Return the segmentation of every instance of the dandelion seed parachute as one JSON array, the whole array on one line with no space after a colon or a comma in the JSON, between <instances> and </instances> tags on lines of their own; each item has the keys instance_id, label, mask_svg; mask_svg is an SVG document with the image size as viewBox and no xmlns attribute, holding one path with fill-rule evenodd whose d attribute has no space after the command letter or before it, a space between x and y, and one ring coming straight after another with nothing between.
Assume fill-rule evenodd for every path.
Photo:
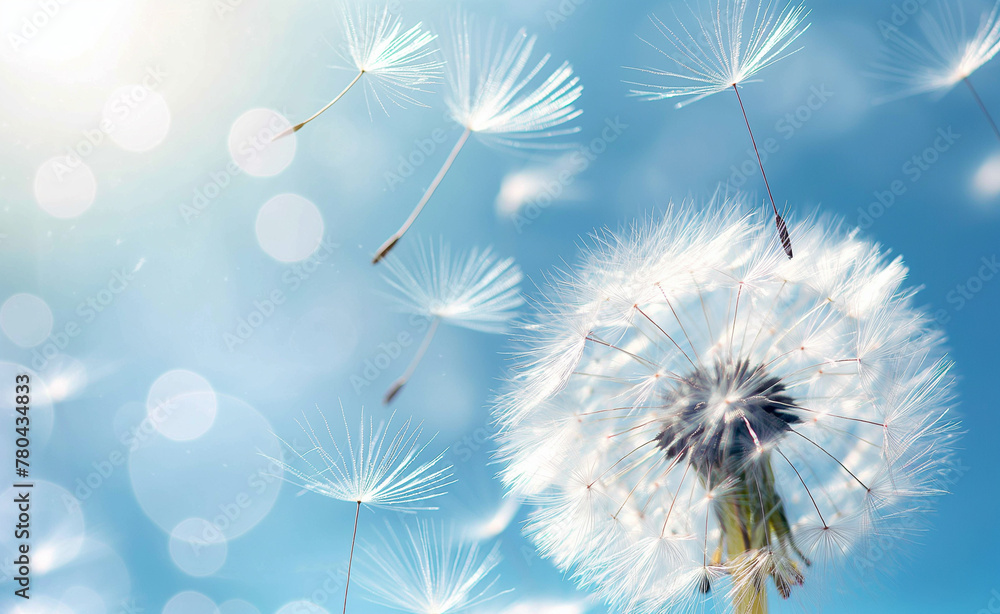
<instances>
[{"instance_id":1,"label":"dandelion seed parachute","mask_svg":"<svg viewBox=\"0 0 1000 614\"><path fill-rule=\"evenodd\" d=\"M886 32L888 45L881 62L876 65L880 77L901 86L897 93L881 98L879 103L908 96L936 91L946 92L959 83L964 82L999 139L1000 130L970 80L972 74L995 56L1000 49L1000 1L996 2L991 11L982 15L978 27L972 37L967 34L965 14L961 3L951 4L939 0L934 11L924 9L916 19L922 34L921 40L915 39L894 28Z\"/></svg>"},{"instance_id":2,"label":"dandelion seed parachute","mask_svg":"<svg viewBox=\"0 0 1000 614\"><path fill-rule=\"evenodd\" d=\"M419 23L405 31L399 18L390 14L388 7L379 10L370 5L363 4L343 12L343 29L345 40L343 55L359 72L338 96L311 117L279 134L274 139L296 132L334 105L363 78L367 77L368 90L379 107L387 114L386 102L402 108L406 105L426 106L418 100L417 95L428 91L426 87L440 82L443 63L433 57L438 51L430 45L437 36L424 30Z\"/></svg>"},{"instance_id":3,"label":"dandelion seed parachute","mask_svg":"<svg viewBox=\"0 0 1000 614\"><path fill-rule=\"evenodd\" d=\"M792 243L785 221L779 213L766 176L738 86L751 80L758 72L798 50L789 48L809 26L803 24L808 12L803 5L786 4L780 12L769 2L757 2L752 21L747 20L748 0L715 0L704 13L690 7L692 25L687 25L678 19L678 25L672 28L654 16L649 19L672 47L674 53L669 53L650 43L646 42L675 65L674 69L632 68L653 77L667 79L667 84L627 82L634 86L631 95L647 100L687 98L674 106L680 108L714 94L731 89L735 91L759 165L775 218L775 225L784 251L789 258L793 257Z\"/></svg>"},{"instance_id":4,"label":"dandelion seed parachute","mask_svg":"<svg viewBox=\"0 0 1000 614\"><path fill-rule=\"evenodd\" d=\"M546 140L576 132L578 127L563 127L583 113L574 104L583 90L569 63L564 62L543 79L544 71L551 57L548 53L536 60L532 61L537 37L528 35L524 29L519 30L509 39L491 23L484 35L467 15L459 13L453 28L453 48L447 68L446 80L450 90L446 103L452 119L465 129L438 173L406 221L379 249L373 258L373 264L380 262L410 228L442 181L472 134L497 145L513 147L547 148Z\"/></svg>"},{"instance_id":5,"label":"dandelion seed parachute","mask_svg":"<svg viewBox=\"0 0 1000 614\"><path fill-rule=\"evenodd\" d=\"M430 344L438 326L442 322L482 332L501 333L506 331L509 323L516 315L516 311L523 303L519 289L522 273L511 258L499 259L490 248L473 250L453 256L448 243L428 241L426 245L422 242L413 266L409 266L396 256L390 256L386 262L386 280L398 294L393 297L403 312L427 318L430 322L428 331L412 362L402 376L396 380L386 393L384 400L388 404L409 380Z\"/></svg>"},{"instance_id":6,"label":"dandelion seed parachute","mask_svg":"<svg viewBox=\"0 0 1000 614\"><path fill-rule=\"evenodd\" d=\"M441 467L444 451L431 459L421 460L430 442L420 444L422 429L407 419L393 434L391 430L394 414L385 422L378 425L369 417L367 424L362 410L358 440L352 440L343 407L344 441L339 442L325 416L321 413L316 428L305 416L300 424L308 445L304 451L279 438L293 458L290 462L278 457L269 459L284 471L288 481L312 492L337 500L357 504L344 600L345 613L359 519L362 506L408 512L437 509L429 504L430 500L445 494L445 488L453 482L449 466Z\"/></svg>"},{"instance_id":7,"label":"dandelion seed parachute","mask_svg":"<svg viewBox=\"0 0 1000 614\"><path fill-rule=\"evenodd\" d=\"M800 251L794 261L777 254L767 224L741 203L717 201L695 214L691 205L620 234L600 233L576 269L554 278L549 298L524 334L527 347L496 406L503 480L512 492L535 505L526 529L542 553L622 612L639 613L695 609L708 594L727 593L731 612L766 612L768 589L783 596L808 594L861 561L870 540L906 537L941 488L937 480L950 457L955 428L946 415L953 393L940 335L914 301L903 264L829 218L810 219L795 226Z\"/></svg>"},{"instance_id":8,"label":"dandelion seed parachute","mask_svg":"<svg viewBox=\"0 0 1000 614\"><path fill-rule=\"evenodd\" d=\"M504 593L494 589L499 579L493 572L500 561L498 544L484 552L476 542L465 542L458 537L454 528L425 521L418 521L405 527L405 534L401 538L387 523L387 531L380 535L379 543L366 543L363 547L367 555L360 581L373 602L395 609L416 614L446 614L465 611L495 598Z\"/></svg>"}]
</instances>

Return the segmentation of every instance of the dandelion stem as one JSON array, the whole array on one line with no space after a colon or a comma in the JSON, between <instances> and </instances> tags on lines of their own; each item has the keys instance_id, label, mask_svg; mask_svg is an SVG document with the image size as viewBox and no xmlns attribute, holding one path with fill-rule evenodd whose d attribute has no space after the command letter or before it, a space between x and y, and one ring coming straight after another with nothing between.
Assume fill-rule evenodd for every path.
<instances>
[{"instance_id":1,"label":"dandelion stem","mask_svg":"<svg viewBox=\"0 0 1000 614\"><path fill-rule=\"evenodd\" d=\"M307 124L318 117L341 99L363 76L365 71L361 70L357 75L343 91L324 107L306 120L294 126L287 129L276 136L272 140L272 142L298 131Z\"/></svg>"},{"instance_id":2,"label":"dandelion stem","mask_svg":"<svg viewBox=\"0 0 1000 614\"><path fill-rule=\"evenodd\" d=\"M764 169L755 140L750 126L749 121L736 84L732 84L738 99L753 146L772 207L775 218L775 222L784 251L790 260L793 256L791 241L785 222L778 212Z\"/></svg>"},{"instance_id":3,"label":"dandelion stem","mask_svg":"<svg viewBox=\"0 0 1000 614\"><path fill-rule=\"evenodd\" d=\"M432 322L425 336L414 357L403 374L392 384L385 394L383 399L383 403L388 405L406 384L415 371L417 367L427 350L440 322L440 318L435 317Z\"/></svg>"},{"instance_id":4,"label":"dandelion stem","mask_svg":"<svg viewBox=\"0 0 1000 614\"><path fill-rule=\"evenodd\" d=\"M969 78L965 77L963 80L968 87L972 95L980 108L986 117L998 139L1000 139L1000 129L989 112Z\"/></svg>"},{"instance_id":5,"label":"dandelion stem","mask_svg":"<svg viewBox=\"0 0 1000 614\"><path fill-rule=\"evenodd\" d=\"M371 262L376 264L383 259L402 237L419 215L447 173L471 134L471 130L466 128L436 176L418 203L402 226L381 246Z\"/></svg>"},{"instance_id":6,"label":"dandelion stem","mask_svg":"<svg viewBox=\"0 0 1000 614\"><path fill-rule=\"evenodd\" d=\"M358 501L357 504L350 555L345 586L345 592L343 614L346 614L347 604L347 599L349 588L354 551L355 547L358 523L361 506L361 501Z\"/></svg>"}]
</instances>

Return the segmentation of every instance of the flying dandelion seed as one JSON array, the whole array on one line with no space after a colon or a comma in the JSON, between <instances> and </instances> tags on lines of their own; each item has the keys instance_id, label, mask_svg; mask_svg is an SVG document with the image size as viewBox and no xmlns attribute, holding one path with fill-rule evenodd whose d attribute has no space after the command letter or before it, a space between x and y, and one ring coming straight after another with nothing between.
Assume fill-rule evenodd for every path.
<instances>
[{"instance_id":1,"label":"flying dandelion seed","mask_svg":"<svg viewBox=\"0 0 1000 614\"><path fill-rule=\"evenodd\" d=\"M281 459L269 459L286 472L287 480L305 489L336 500L355 503L356 509L344 601L345 614L359 518L362 506L408 512L436 509L427 505L430 500L445 494L444 488L452 483L450 467L439 467L444 452L427 461L420 460L430 442L423 444L418 443L423 430L408 419L393 435L389 435L394 413L387 422L376 427L371 417L366 424L363 410L357 441L352 440L345 413L341 407L344 423L345 443L339 443L324 415L320 413L321 427L318 431L304 416L300 426L307 439L308 449L303 453L282 439L282 442L294 458L291 464Z\"/></svg>"},{"instance_id":2,"label":"flying dandelion seed","mask_svg":"<svg viewBox=\"0 0 1000 614\"><path fill-rule=\"evenodd\" d=\"M935 13L923 9L917 20L923 37L922 41L916 40L894 28L886 32L889 44L882 62L876 66L883 79L900 84L902 89L896 94L880 99L881 102L918 94L936 91L946 92L960 82L964 82L998 138L1000 138L1000 130L970 80L971 75L1000 51L1000 0L989 12L982 15L974 36L968 36L962 3L951 4L939 0Z\"/></svg>"},{"instance_id":3,"label":"flying dandelion seed","mask_svg":"<svg viewBox=\"0 0 1000 614\"><path fill-rule=\"evenodd\" d=\"M399 18L391 15L388 7L378 10L368 5L362 5L352 10L345 10L343 17L343 29L345 37L345 57L359 72L340 94L311 117L277 135L275 140L296 132L334 105L366 75L369 89L378 106L388 114L385 101L400 107L407 105L424 106L415 96L427 92L427 86L440 82L443 63L432 58L438 51L430 45L437 37L423 29L420 23L405 31Z\"/></svg>"},{"instance_id":4,"label":"flying dandelion seed","mask_svg":"<svg viewBox=\"0 0 1000 614\"><path fill-rule=\"evenodd\" d=\"M387 523L387 531L380 535L380 544L363 544L367 557L363 564L365 573L360 576L360 584L369 594L372 602L391 608L415 614L447 614L464 611L504 594L494 588L500 578L492 573L500 562L499 544L494 545L489 551L483 551L476 542L465 542L459 539L453 527L446 528L427 521L417 521L414 526L406 526L402 539Z\"/></svg>"},{"instance_id":5,"label":"flying dandelion seed","mask_svg":"<svg viewBox=\"0 0 1000 614\"><path fill-rule=\"evenodd\" d=\"M471 135L475 134L485 140L502 146L545 148L547 139L576 132L578 128L563 126L583 113L573 105L583 90L569 63L564 62L545 78L540 78L551 57L547 54L532 62L537 37L528 35L524 29L519 30L508 40L504 30L497 31L492 22L484 36L466 15L460 14L455 20L453 36L454 47L446 78L450 91L446 102L451 118L465 129L436 176L406 221L379 249L373 259L373 264L380 262L410 228L442 181Z\"/></svg>"},{"instance_id":6,"label":"flying dandelion seed","mask_svg":"<svg viewBox=\"0 0 1000 614\"><path fill-rule=\"evenodd\" d=\"M801 593L862 560L871 541L908 536L941 487L941 473L950 461L956 426L945 418L954 388L942 353L943 337L914 303L914 289L905 287L906 266L831 219L812 219L796 226L800 252L794 261L782 258L764 220L739 203L714 201L702 211L670 209L659 223L642 224L625 234L601 233L576 273L564 273L555 281L551 299L525 333L529 345L496 408L504 480L513 493L536 505L526 527L540 551L622 612L643 613L692 608L722 588L734 613L767 612L768 583L782 598Z\"/></svg>"},{"instance_id":7,"label":"flying dandelion seed","mask_svg":"<svg viewBox=\"0 0 1000 614\"><path fill-rule=\"evenodd\" d=\"M784 251L789 258L793 257L792 243L785 223L776 206L739 91L740 84L751 82L758 72L798 50L788 48L809 26L803 24L808 12L803 5L786 5L779 13L770 2L757 2L752 21L747 20L748 0L715 0L705 13L689 6L693 25L687 25L677 18L678 23L673 29L655 16L650 17L651 22L672 47L672 53L643 40L675 65L672 69L636 68L631 69L659 78L667 78L669 84L628 83L639 88L630 90L631 95L647 100L687 98L674 106L680 108L714 94L731 89L735 92L759 165L775 218L775 223Z\"/></svg>"},{"instance_id":8,"label":"flying dandelion seed","mask_svg":"<svg viewBox=\"0 0 1000 614\"><path fill-rule=\"evenodd\" d=\"M415 266L411 268L395 257L387 258L386 265L388 275L384 278L399 294L395 299L404 312L428 318L431 321L424 339L403 375L394 382L385 395L384 401L387 405L402 389L409 380L426 352L440 322L488 333L503 333L523 302L519 290L522 274L511 258L501 260L488 248L484 250L476 249L453 257L449 246L441 240L436 246L432 240L425 245L421 243Z\"/></svg>"}]
</instances>

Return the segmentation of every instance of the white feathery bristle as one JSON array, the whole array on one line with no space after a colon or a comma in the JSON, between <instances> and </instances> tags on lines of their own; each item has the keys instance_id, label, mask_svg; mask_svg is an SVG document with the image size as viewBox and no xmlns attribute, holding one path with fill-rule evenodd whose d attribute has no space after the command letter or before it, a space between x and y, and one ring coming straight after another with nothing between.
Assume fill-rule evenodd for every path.
<instances>
[{"instance_id":1,"label":"white feathery bristle","mask_svg":"<svg viewBox=\"0 0 1000 614\"><path fill-rule=\"evenodd\" d=\"M342 442L338 440L324 415L319 412L319 424L315 425L305 416L300 424L309 444L304 452L282 439L283 443L292 456L292 460L272 459L289 476L288 481L305 489L330 498L377 508L388 508L405 512L436 509L428 501L445 494L445 488L452 483L451 466L440 467L444 452L428 460L420 460L431 441L421 444L419 440L422 433L420 426L414 426L409 418L394 433L390 431L395 414L376 425L372 418L366 422L363 410L357 440L351 437L343 407L344 435Z\"/></svg>"},{"instance_id":2,"label":"white feathery bristle","mask_svg":"<svg viewBox=\"0 0 1000 614\"><path fill-rule=\"evenodd\" d=\"M366 555L361 561L361 573L359 583L367 593L370 601L394 609L417 614L446 614L463 611L491 600L504 593L494 589L500 578L492 572L500 564L499 543L484 551L476 541L462 541L454 528L419 520L405 525L405 534L401 538L387 522L385 532L380 533L378 543L364 543L362 547Z\"/></svg>"},{"instance_id":3,"label":"white feathery bristle","mask_svg":"<svg viewBox=\"0 0 1000 614\"><path fill-rule=\"evenodd\" d=\"M746 82L763 69L797 51L788 47L809 27L803 23L809 12L802 5L787 4L779 12L770 1L750 2L746 0L711 0L707 8L687 6L691 16L687 23L676 15L676 25L669 25L655 16L650 16L650 21L671 46L663 48L642 39L673 64L670 68L631 68L666 83L626 82L634 86L630 94L648 100L660 100L672 98L689 98L675 105L681 107ZM748 3L752 7L748 16Z\"/></svg>"},{"instance_id":4,"label":"white feathery bristle","mask_svg":"<svg viewBox=\"0 0 1000 614\"><path fill-rule=\"evenodd\" d=\"M545 139L578 131L578 127L563 127L582 113L574 104L582 92L582 88L569 63L564 62L545 77L544 70L550 59L548 53L532 61L537 36L529 36L523 28L509 38L491 22L485 33L463 12L455 18L451 54L446 77L450 90L446 102L452 118L471 132L487 138L498 144L516 147L546 147Z\"/></svg>"},{"instance_id":5,"label":"white feathery bristle","mask_svg":"<svg viewBox=\"0 0 1000 614\"><path fill-rule=\"evenodd\" d=\"M899 85L899 92L880 98L880 102L933 91L946 91L971 75L1000 51L1000 1L996 2L991 11L981 15L978 27L972 35L968 34L965 12L961 2L950 3L939 0L933 10L923 9L917 19L921 35L916 38L909 36L898 29L887 31L888 46L876 68L879 77Z\"/></svg>"},{"instance_id":6,"label":"white feathery bristle","mask_svg":"<svg viewBox=\"0 0 1000 614\"><path fill-rule=\"evenodd\" d=\"M454 255L445 241L421 241L418 253L411 264L392 253L385 259L387 274L384 278L398 293L393 298L405 312L432 318L438 318L447 323L474 330L495 333L505 332L523 301L518 287L523 277L512 258L499 259L490 248L483 249L475 248L468 252Z\"/></svg>"},{"instance_id":7,"label":"white feathery bristle","mask_svg":"<svg viewBox=\"0 0 1000 614\"><path fill-rule=\"evenodd\" d=\"M346 9L343 14L345 43L344 55L366 77L369 89L380 108L388 112L382 98L400 107L407 105L424 106L415 96L428 91L427 87L440 82L444 63L435 58L439 51L431 45L437 36L423 29L420 23L404 31L400 17L392 15L387 7L379 9L363 3L352 9Z\"/></svg>"}]
</instances>

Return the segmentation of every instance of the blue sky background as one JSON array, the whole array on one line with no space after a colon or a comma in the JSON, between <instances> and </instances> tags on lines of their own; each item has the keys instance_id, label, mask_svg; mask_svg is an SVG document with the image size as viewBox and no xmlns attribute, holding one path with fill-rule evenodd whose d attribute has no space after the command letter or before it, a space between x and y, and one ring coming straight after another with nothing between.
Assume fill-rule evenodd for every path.
<instances>
[{"instance_id":1,"label":"blue sky background","mask_svg":"<svg viewBox=\"0 0 1000 614\"><path fill-rule=\"evenodd\" d=\"M406 364L413 346L364 387L355 384L386 343L421 330L384 300L387 285L368 260L425 189L460 132L445 119L440 89L424 98L431 107L371 113L359 88L296 137L294 160L273 178L231 172L228 141L236 119L252 109L274 109L296 122L322 106L354 76L349 70L335 70L339 4L316 1L115 1L79 0L58 10L24 48L14 49L8 36L42 5L18 0L0 9L0 216L0 301L22 292L41 298L52 312L53 336L76 324L59 356L39 361L36 356L55 336L29 349L0 336L4 395L18 365L34 369L53 388L51 408L36 397L32 476L45 481L35 513L40 535L56 535L46 574L36 568L33 591L83 613L121 613L124 602L158 613L176 593L195 590L218 604L240 598L267 614L299 599L314 599L331 612L340 610L341 589L323 589L347 558L354 507L276 484L250 485L262 462L255 452L272 444L266 430L293 437L296 418L319 407L337 419L341 402L354 425L361 409L382 418L381 394ZM1000 281L979 276L1000 251L1000 146L966 89L873 106L889 86L867 75L884 42L879 29L904 2L810 1L812 27L800 40L804 50L764 71L742 94L759 143L773 137L778 148L765 163L775 197L798 216L815 209L839 215L906 260L921 302L939 315L955 362L965 435L951 495L942 498L930 530L857 586L846 586L823 605L828 612L979 612L1000 588L998 498L996 383ZM534 286L548 269L575 258L580 237L601 226L618 227L689 196L702 203L751 156L736 98L723 93L683 109L627 98L628 66L657 65L657 55L635 35L657 36L646 15L668 17L678 1L516 0L460 3L472 12L539 35L539 48L572 62L584 85L578 144L598 138L609 121L622 129L553 206L512 219L496 211L502 184L516 188L518 173L551 170L555 164L470 142L399 252L414 249L416 236L447 238L456 250L488 245L517 260ZM422 420L460 479L433 517L472 526L486 524L503 505L490 460L488 402L504 368L506 338L444 326L413 381L397 400L398 415ZM71 220L52 217L37 204L36 177L42 164L87 140L115 89L140 83L151 72L160 75L154 89L169 109L169 131L154 148L136 153L107 137L83 157L97 184L93 205ZM141 424L151 386L164 372L186 369L208 380L220 400L216 423L199 441L172 445L156 434L128 459L127 432ZM310 200L322 215L328 244L308 271L276 260L263 251L254 228L259 209L272 197L290 193ZM226 545L225 563L209 577L186 575L169 553L170 525L221 505L242 487L253 495ZM519 534L522 509L502 534L501 586L515 588L500 604L533 599L578 603L585 598ZM457 3L402 0L401 17L443 27ZM986 104L1000 115L1000 66L994 61L972 76ZM448 137L401 183L387 178L438 129ZM284 301L239 345L227 338L276 290ZM917 178L907 162L933 145L942 131L958 136ZM397 515L362 511L361 538ZM213 182L221 187L196 216L189 215L197 193ZM871 205L898 180L906 189L888 208ZM142 137L164 127L162 110L135 128ZM1 545L9 552L10 502L4 501ZM764 197L760 175L751 172L742 188ZM353 611L381 612L352 591ZM12 456L10 434L0 437L0 459ZM11 582L5 578L2 607L13 608ZM79 306L111 296L99 313ZM968 300L956 300L960 285L977 291ZM962 0L971 16L985 5ZM66 505L65 493L75 493L80 505ZM222 614L245 612L230 602ZM912 18L899 28L915 34Z\"/></svg>"}]
</instances>

